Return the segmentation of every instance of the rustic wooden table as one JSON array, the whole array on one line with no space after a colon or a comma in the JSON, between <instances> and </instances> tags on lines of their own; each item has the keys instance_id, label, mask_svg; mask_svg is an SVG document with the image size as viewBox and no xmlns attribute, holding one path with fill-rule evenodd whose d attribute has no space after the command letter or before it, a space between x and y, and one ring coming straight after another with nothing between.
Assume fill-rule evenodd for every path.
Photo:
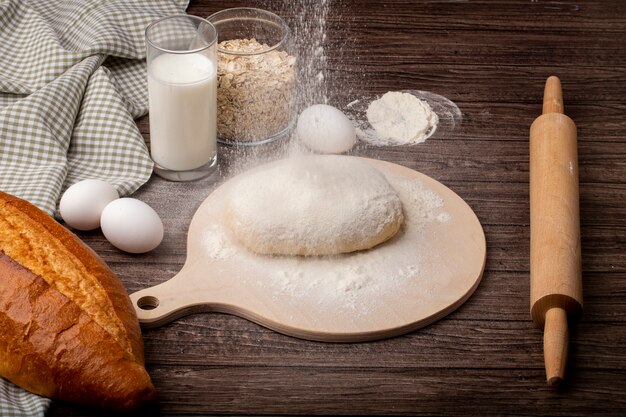
<instances>
[{"instance_id":1,"label":"rustic wooden table","mask_svg":"<svg viewBox=\"0 0 626 417\"><path fill-rule=\"evenodd\" d=\"M222 314L203 314L186 317L164 327L144 332L147 367L160 394L159 407L148 414L168 416L225 414L242 415L290 414L583 415L626 415L626 181L626 1L403 1L330 1L327 28L328 79L332 103L344 104L353 99L392 90L417 89L435 92L455 101L463 113L463 125L449 135L414 147L392 148L361 147L354 153L391 161L423 172L450 187L469 203L484 226L488 245L486 269L479 289L462 307L440 321L405 336L372 343L348 344L315 343L284 336L242 319ZM557 390L545 386L541 333L529 318L529 242L528 133L531 122L540 114L544 80L553 73L562 79L567 114L577 123L579 136L580 192L585 314L572 329L567 383ZM166 232L164 243L152 253L133 257L113 249L98 232L80 235L104 258L132 292L168 280L183 266L186 250L186 231L197 206L217 185L209 179L181 185L154 178L135 195L153 206L163 218ZM281 1L203 1L192 2L187 12L204 17L227 7L257 5L293 19L294 8ZM220 151L222 179L244 152L222 147ZM55 402L51 415L93 415L96 411ZM142 118L138 125L149 141L148 119ZM315 7L318 2L300 1Z\"/></svg>"}]
</instances>

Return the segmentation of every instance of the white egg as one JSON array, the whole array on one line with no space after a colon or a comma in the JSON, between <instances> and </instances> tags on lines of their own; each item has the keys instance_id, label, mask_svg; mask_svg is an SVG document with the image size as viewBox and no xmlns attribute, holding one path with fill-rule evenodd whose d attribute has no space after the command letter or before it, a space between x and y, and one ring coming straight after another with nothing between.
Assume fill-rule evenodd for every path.
<instances>
[{"instance_id":1,"label":"white egg","mask_svg":"<svg viewBox=\"0 0 626 417\"><path fill-rule=\"evenodd\" d=\"M321 104L316 104L305 109L298 118L296 130L299 138L306 146L315 151L322 153L331 153L336 154L345 152L351 149L356 141L356 132L352 123L345 114L338 109L332 106Z\"/></svg>"},{"instance_id":2,"label":"white egg","mask_svg":"<svg viewBox=\"0 0 626 417\"><path fill-rule=\"evenodd\" d=\"M74 184L67 189L60 200L59 209L61 216L66 223L74 229L83 230L92 230L100 227L100 220L102 211L110 202L119 198L118 192L113 186L103 181L94 179L87 179Z\"/></svg>"},{"instance_id":3,"label":"white egg","mask_svg":"<svg viewBox=\"0 0 626 417\"><path fill-rule=\"evenodd\" d=\"M122 198L112 202L105 207L102 213L101 220L101 228L104 235L109 242L119 249L131 253L144 253L154 249L159 245L163 238L164 231L162 221L156 212L147 204L139 200L132 198Z\"/></svg>"}]
</instances>

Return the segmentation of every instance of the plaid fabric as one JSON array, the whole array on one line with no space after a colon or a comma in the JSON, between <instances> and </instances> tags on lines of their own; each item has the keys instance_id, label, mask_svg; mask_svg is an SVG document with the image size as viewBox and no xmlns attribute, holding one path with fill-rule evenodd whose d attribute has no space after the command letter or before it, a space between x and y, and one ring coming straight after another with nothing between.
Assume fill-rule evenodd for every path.
<instances>
[{"instance_id":1,"label":"plaid fabric","mask_svg":"<svg viewBox=\"0 0 626 417\"><path fill-rule=\"evenodd\" d=\"M10 383L3 381L0 385L0 416L5 417L43 417L49 406L50 400L30 393Z\"/></svg>"},{"instance_id":2,"label":"plaid fabric","mask_svg":"<svg viewBox=\"0 0 626 417\"><path fill-rule=\"evenodd\" d=\"M132 193L149 179L152 171L152 163L146 146L133 120L148 111L146 80L144 30L150 22L164 16L184 13L189 0L0 0L0 189L30 201L51 215L55 213L60 195L70 185L79 180L90 178L102 179L114 185L122 196ZM0 378L0 416L44 416L50 400L26 392Z\"/></svg>"},{"instance_id":3,"label":"plaid fabric","mask_svg":"<svg viewBox=\"0 0 626 417\"><path fill-rule=\"evenodd\" d=\"M185 0L30 0L3 0L0 4L0 189L28 200L50 214L54 214L58 198L65 188L80 179L97 178L112 183L121 195L129 195L147 181L152 171L152 164L146 146L132 119L147 113L144 30L150 22L162 16L182 13L187 5Z\"/></svg>"}]
</instances>

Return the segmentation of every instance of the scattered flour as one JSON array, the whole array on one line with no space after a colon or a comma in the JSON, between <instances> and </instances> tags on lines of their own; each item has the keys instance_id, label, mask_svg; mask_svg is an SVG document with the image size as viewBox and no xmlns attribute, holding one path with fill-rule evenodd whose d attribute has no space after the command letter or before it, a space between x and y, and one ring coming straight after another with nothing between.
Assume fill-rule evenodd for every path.
<instances>
[{"instance_id":1,"label":"scattered flour","mask_svg":"<svg viewBox=\"0 0 626 417\"><path fill-rule=\"evenodd\" d=\"M295 48L297 52L298 69L296 88L297 92L296 97L297 114L303 109L313 104L325 104L329 101L328 86L326 82L326 74L328 67L328 59L325 48L327 43L326 34L328 16L331 11L331 7L338 7L337 0L317 0L312 7L310 2L295 1L273 2L265 0L260 5L271 10L281 16L292 17L288 22L293 35L292 37L295 43Z\"/></svg>"},{"instance_id":2,"label":"scattered flour","mask_svg":"<svg viewBox=\"0 0 626 417\"><path fill-rule=\"evenodd\" d=\"M352 317L367 316L373 312L386 308L383 301L386 294L400 294L405 290L407 281L419 283L419 296L425 302L434 297L439 284L427 279L421 275L423 264L429 255L429 242L435 229L428 224L449 221L451 216L444 210L443 200L435 193L425 188L419 180L387 178L398 193L403 204L405 219L402 229L390 240L372 249L348 254L314 257L286 256L265 256L254 254L237 241L228 229L223 220L202 232L202 241L206 256L217 261L236 257L239 273L232 277L250 288L270 288L276 302L298 307L307 304L312 310L333 311L340 315L348 315ZM223 218L224 207L218 204L203 206L211 218Z\"/></svg>"},{"instance_id":3,"label":"scattered flour","mask_svg":"<svg viewBox=\"0 0 626 417\"><path fill-rule=\"evenodd\" d=\"M201 232L202 246L207 257L213 260L218 270L222 261L237 262L237 268L230 278L241 283L251 290L269 288L273 294L275 302L297 307L304 305L313 306L306 311L333 311L339 316L359 317L367 321L371 314L382 311L388 313L384 296L404 294L408 280L420 291L408 295L412 301L427 302L440 292L441 280L427 280L429 257L446 256L430 253L429 246L438 225L452 221L445 209L443 201L437 194L426 189L420 180L408 180L387 177L398 193L403 204L405 220L401 230L391 239L371 249L342 255L311 257L287 256L261 256L247 250L231 233L224 218L224 204L208 204L201 207L208 217L215 220L212 226ZM296 17L290 24L297 47L298 60L297 105L299 111L312 104L328 102L326 39L326 22L331 6L331 0L320 0L318 7L308 7L302 2L266 2L267 6L280 7L277 14ZM444 127L451 130L460 123L461 113L454 103L436 94L414 90L407 92L427 102L432 108L430 120L444 119ZM359 113L351 118L355 125L360 139L373 145L398 144L382 138L367 120L368 105L374 100L363 98L349 103L348 108ZM269 160L261 148L235 149L229 169L225 176L231 176ZM277 152L290 154L294 152L287 141L285 148ZM436 130L432 128L425 133L424 140ZM417 143L409 141L403 144Z\"/></svg>"},{"instance_id":4,"label":"scattered flour","mask_svg":"<svg viewBox=\"0 0 626 417\"><path fill-rule=\"evenodd\" d=\"M218 227L214 226L205 230L203 234L202 245L205 250L208 257L214 259L226 259L231 258L236 255L235 248L229 244L224 234L220 231Z\"/></svg>"}]
</instances>

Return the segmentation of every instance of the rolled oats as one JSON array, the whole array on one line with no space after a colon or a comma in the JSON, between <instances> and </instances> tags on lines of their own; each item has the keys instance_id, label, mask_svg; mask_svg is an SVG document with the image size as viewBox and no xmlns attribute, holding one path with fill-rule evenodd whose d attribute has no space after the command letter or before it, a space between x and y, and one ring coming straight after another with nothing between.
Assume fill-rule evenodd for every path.
<instances>
[{"instance_id":1,"label":"rolled oats","mask_svg":"<svg viewBox=\"0 0 626 417\"><path fill-rule=\"evenodd\" d=\"M274 50L262 52L270 47L253 38L223 41L218 44L218 69L217 122L218 136L222 139L235 142L251 142L264 140L282 131L289 126L294 114L295 106L295 69L296 58L285 51ZM233 51L231 53L221 51Z\"/></svg>"}]
</instances>

